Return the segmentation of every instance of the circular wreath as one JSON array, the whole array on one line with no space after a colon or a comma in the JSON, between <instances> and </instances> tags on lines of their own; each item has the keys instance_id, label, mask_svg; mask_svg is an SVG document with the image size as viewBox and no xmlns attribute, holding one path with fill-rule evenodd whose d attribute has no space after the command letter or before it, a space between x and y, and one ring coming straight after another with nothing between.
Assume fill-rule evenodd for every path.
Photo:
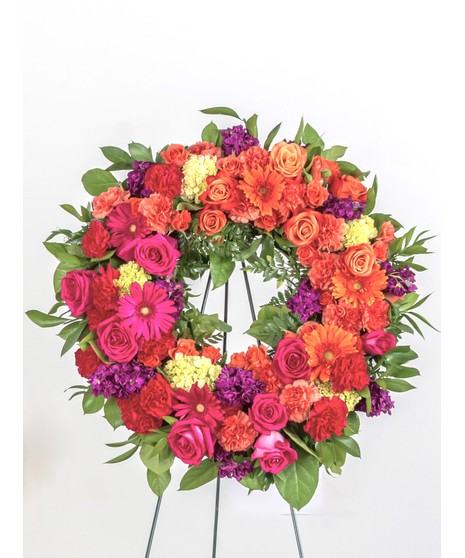
<instances>
[{"instance_id":1,"label":"circular wreath","mask_svg":"<svg viewBox=\"0 0 465 558\"><path fill-rule=\"evenodd\" d=\"M421 332L418 322L427 320L415 311L423 302L416 293L415 272L426 269L414 262L415 256L427 252L425 233L416 234L414 228L396 237L400 225L392 216L374 212L377 190L376 177L369 189L363 183L368 173L341 159L347 149L338 145L327 149L318 133L302 120L294 141L280 141L271 146L281 126L276 126L260 147L255 114L241 124L221 130L212 122L203 129L201 140L190 146L168 144L155 155L140 143L130 143L127 152L117 147L100 148L111 164L106 170L94 169L85 173L81 181L93 200L85 207L60 206L83 224L77 232L58 228L43 244L60 261L53 278L57 302L47 314L32 309L27 315L41 327L64 325L58 335L65 341L62 354L79 344L75 354L77 368L87 385L74 386L72 398L81 394L84 413L101 412L114 429L123 425L133 432L125 442L107 445L131 448L109 462L121 462L139 451L152 490L160 496L171 481L170 469L176 456L189 466L179 488L190 490L219 477L232 477L251 490L266 490L273 482L284 499L298 510L309 502L317 486L320 466L339 474L348 454L360 457L359 447L353 436L359 432L359 414L375 417L392 411L394 404L389 393L413 389L407 379L420 373L407 363L418 356L399 340L404 333ZM203 314L192 302L192 282L208 271L214 288L225 285L239 261L245 271L262 274L264 281L275 280L281 289L259 312L247 333L259 341L242 352L227 355L216 346L230 327L216 315ZM240 118L234 110L220 106L201 112ZM130 170L121 180L113 172Z\"/></svg>"}]
</instances>

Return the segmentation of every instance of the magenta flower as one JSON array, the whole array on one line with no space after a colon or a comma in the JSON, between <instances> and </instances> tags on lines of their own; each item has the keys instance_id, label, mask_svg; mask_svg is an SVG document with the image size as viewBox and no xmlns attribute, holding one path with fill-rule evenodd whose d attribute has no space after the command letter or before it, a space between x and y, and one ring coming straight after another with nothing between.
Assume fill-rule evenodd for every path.
<instances>
[{"instance_id":1,"label":"magenta flower","mask_svg":"<svg viewBox=\"0 0 465 558\"><path fill-rule=\"evenodd\" d=\"M136 338L142 337L146 340L161 338L163 333L168 332L176 320L177 309L175 303L169 299L167 290L151 282L147 282L141 287L139 283L133 282L130 288L130 296L128 293L118 301L118 313L123 323Z\"/></svg>"},{"instance_id":2,"label":"magenta flower","mask_svg":"<svg viewBox=\"0 0 465 558\"><path fill-rule=\"evenodd\" d=\"M151 232L147 225L145 217L141 215L133 215L130 204L118 204L111 212L106 224L111 236L111 243L117 250L118 255L121 250L133 241L144 238Z\"/></svg>"}]
</instances>

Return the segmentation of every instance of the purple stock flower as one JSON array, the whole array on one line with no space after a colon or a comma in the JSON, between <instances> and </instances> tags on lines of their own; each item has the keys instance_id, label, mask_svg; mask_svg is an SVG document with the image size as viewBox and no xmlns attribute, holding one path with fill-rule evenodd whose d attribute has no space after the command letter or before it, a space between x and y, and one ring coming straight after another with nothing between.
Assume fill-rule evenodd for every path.
<instances>
[{"instance_id":1,"label":"purple stock flower","mask_svg":"<svg viewBox=\"0 0 465 558\"><path fill-rule=\"evenodd\" d=\"M174 314L175 320L178 320L185 305L184 296L184 287L182 282L173 280L163 279L157 279L154 283L158 286L165 288L168 291L169 299L174 302L176 309L176 314Z\"/></svg>"},{"instance_id":2,"label":"purple stock flower","mask_svg":"<svg viewBox=\"0 0 465 558\"><path fill-rule=\"evenodd\" d=\"M232 154L239 155L239 153L259 144L259 140L248 133L245 127L241 125L237 125L226 129L220 132L223 138L222 148L226 156L228 156Z\"/></svg>"},{"instance_id":3,"label":"purple stock flower","mask_svg":"<svg viewBox=\"0 0 465 558\"><path fill-rule=\"evenodd\" d=\"M328 199L323 204L323 213L331 214L338 218L342 218L347 221L358 219L361 217L365 208L366 204L365 202L358 202L348 198L337 198L330 194L329 193Z\"/></svg>"},{"instance_id":4,"label":"purple stock flower","mask_svg":"<svg viewBox=\"0 0 465 558\"><path fill-rule=\"evenodd\" d=\"M229 366L224 366L215 384L216 389L215 394L225 404L232 406L239 403L242 403L250 405L257 394L264 391L264 384L254 378L251 371Z\"/></svg>"},{"instance_id":5,"label":"purple stock flower","mask_svg":"<svg viewBox=\"0 0 465 558\"><path fill-rule=\"evenodd\" d=\"M411 270L409 266L405 266L395 269L393 265L388 261L380 263L380 268L386 270L387 280L387 285L384 292L392 295L401 297L408 293L416 291L417 287L415 284L415 273Z\"/></svg>"},{"instance_id":6,"label":"purple stock flower","mask_svg":"<svg viewBox=\"0 0 465 558\"><path fill-rule=\"evenodd\" d=\"M120 398L126 398L141 391L142 387L156 374L155 370L133 360L131 362L122 364L118 363L111 364L110 366L102 365L93 373L89 375L88 379L92 388L92 392L94 396L104 395L107 399L111 397Z\"/></svg>"},{"instance_id":7,"label":"purple stock flower","mask_svg":"<svg viewBox=\"0 0 465 558\"><path fill-rule=\"evenodd\" d=\"M239 481L245 476L253 471L253 462L246 460L241 463L237 463L233 458L232 453L225 450L216 443L214 451L214 460L221 464L218 470L218 475L221 479L225 477L234 478Z\"/></svg>"},{"instance_id":8,"label":"purple stock flower","mask_svg":"<svg viewBox=\"0 0 465 558\"><path fill-rule=\"evenodd\" d=\"M368 416L372 417L379 416L382 412L391 415L391 411L394 406L394 404L388 392L384 390L374 381L370 381L369 386L371 397L371 410ZM356 410L366 412L367 408L365 399L363 399L356 405Z\"/></svg>"},{"instance_id":9,"label":"purple stock flower","mask_svg":"<svg viewBox=\"0 0 465 558\"><path fill-rule=\"evenodd\" d=\"M319 301L321 294L319 290L311 287L310 279L306 278L301 283L297 290L296 294L289 298L286 305L290 310L298 315L302 323L307 322L313 314L323 312Z\"/></svg>"},{"instance_id":10,"label":"purple stock flower","mask_svg":"<svg viewBox=\"0 0 465 558\"><path fill-rule=\"evenodd\" d=\"M151 162L134 161L132 167L133 165L133 170L128 173L127 182L127 188L130 192L131 196L138 197L148 197L153 192L145 188L145 175L147 170L155 164Z\"/></svg>"}]
</instances>

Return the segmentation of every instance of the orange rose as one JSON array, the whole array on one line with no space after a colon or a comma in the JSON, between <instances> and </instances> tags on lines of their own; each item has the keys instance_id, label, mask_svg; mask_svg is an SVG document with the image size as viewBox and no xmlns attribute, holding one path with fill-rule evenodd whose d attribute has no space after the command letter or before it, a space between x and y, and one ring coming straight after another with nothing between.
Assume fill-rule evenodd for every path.
<instances>
[{"instance_id":1,"label":"orange rose","mask_svg":"<svg viewBox=\"0 0 465 558\"><path fill-rule=\"evenodd\" d=\"M199 214L199 229L205 232L207 236L211 236L216 234L223 229L224 226L226 225L227 219L226 215L220 210L212 209L207 206L201 210Z\"/></svg>"},{"instance_id":2,"label":"orange rose","mask_svg":"<svg viewBox=\"0 0 465 558\"><path fill-rule=\"evenodd\" d=\"M303 338L303 336L309 334L319 326L319 323L314 321L309 321L305 323L298 329L298 334L300 338Z\"/></svg>"},{"instance_id":3,"label":"orange rose","mask_svg":"<svg viewBox=\"0 0 465 558\"><path fill-rule=\"evenodd\" d=\"M327 184L331 184L335 178L339 178L341 174L339 167L336 161L327 160L318 155L313 158L311 170L311 176L320 184L326 179Z\"/></svg>"},{"instance_id":4,"label":"orange rose","mask_svg":"<svg viewBox=\"0 0 465 558\"><path fill-rule=\"evenodd\" d=\"M328 291L324 291L321 295L319 301L320 305L323 307L324 307L335 302L330 292Z\"/></svg>"},{"instance_id":5,"label":"orange rose","mask_svg":"<svg viewBox=\"0 0 465 558\"><path fill-rule=\"evenodd\" d=\"M384 242L388 244L392 242L395 238L395 230L393 224L389 221L387 221L383 223L382 222L381 229L377 238L377 240Z\"/></svg>"},{"instance_id":6,"label":"orange rose","mask_svg":"<svg viewBox=\"0 0 465 558\"><path fill-rule=\"evenodd\" d=\"M375 254L371 245L369 244L361 244L349 247L344 254L343 261L349 270L353 275L362 276L370 275L376 262Z\"/></svg>"},{"instance_id":7,"label":"orange rose","mask_svg":"<svg viewBox=\"0 0 465 558\"><path fill-rule=\"evenodd\" d=\"M169 356L173 359L178 352L186 356L199 356L199 352L197 350L195 346L195 341L191 339L184 339L182 338L177 341L177 346L169 350Z\"/></svg>"},{"instance_id":8,"label":"orange rose","mask_svg":"<svg viewBox=\"0 0 465 558\"><path fill-rule=\"evenodd\" d=\"M271 168L286 177L291 178L299 176L303 171L307 158L307 151L302 147L293 142L289 143L282 141L273 146L270 155L270 162Z\"/></svg>"},{"instance_id":9,"label":"orange rose","mask_svg":"<svg viewBox=\"0 0 465 558\"><path fill-rule=\"evenodd\" d=\"M339 179L334 180L329 187L329 192L334 196L338 198L349 198L355 201L361 202L365 202L367 198L367 188L361 183L359 179L348 175L344 175Z\"/></svg>"},{"instance_id":10,"label":"orange rose","mask_svg":"<svg viewBox=\"0 0 465 558\"><path fill-rule=\"evenodd\" d=\"M296 246L303 246L310 243L318 236L319 230L319 224L320 214L312 210L308 209L294 216L289 220L286 223L283 228L287 239Z\"/></svg>"},{"instance_id":11,"label":"orange rose","mask_svg":"<svg viewBox=\"0 0 465 558\"><path fill-rule=\"evenodd\" d=\"M238 353L233 353L231 356L229 365L235 367L247 369L249 360L244 352L240 352Z\"/></svg>"},{"instance_id":12,"label":"orange rose","mask_svg":"<svg viewBox=\"0 0 465 558\"><path fill-rule=\"evenodd\" d=\"M225 171L221 171L216 175L207 177L207 189L199 197L200 201L207 205L219 206L219 208L226 211L230 209L235 205L236 199L236 189L237 181L232 178Z\"/></svg>"},{"instance_id":13,"label":"orange rose","mask_svg":"<svg viewBox=\"0 0 465 558\"><path fill-rule=\"evenodd\" d=\"M274 230L277 224L275 212L271 215L268 215L262 216L254 221L254 225L258 228L259 228L263 229L267 231L271 231Z\"/></svg>"},{"instance_id":14,"label":"orange rose","mask_svg":"<svg viewBox=\"0 0 465 558\"><path fill-rule=\"evenodd\" d=\"M306 201L309 207L316 208L323 205L323 204L327 199L329 195L327 189L322 186L315 180L309 182L306 189L305 196Z\"/></svg>"},{"instance_id":15,"label":"orange rose","mask_svg":"<svg viewBox=\"0 0 465 558\"><path fill-rule=\"evenodd\" d=\"M307 267L311 267L313 260L319 255L319 251L314 247L309 245L299 246L297 249L297 257L299 261L303 266Z\"/></svg>"},{"instance_id":16,"label":"orange rose","mask_svg":"<svg viewBox=\"0 0 465 558\"><path fill-rule=\"evenodd\" d=\"M239 158L234 155L227 156L229 157L222 158L217 161L217 167L233 178L238 178L242 175L244 164Z\"/></svg>"},{"instance_id":17,"label":"orange rose","mask_svg":"<svg viewBox=\"0 0 465 558\"><path fill-rule=\"evenodd\" d=\"M171 225L174 230L179 231L184 231L188 229L192 218L190 212L187 210L183 210L181 211L174 211L171 220Z\"/></svg>"},{"instance_id":18,"label":"orange rose","mask_svg":"<svg viewBox=\"0 0 465 558\"><path fill-rule=\"evenodd\" d=\"M222 355L221 351L217 348L212 346L206 346L202 348L201 355L202 356L206 358L210 358L213 364L216 364L220 359Z\"/></svg>"},{"instance_id":19,"label":"orange rose","mask_svg":"<svg viewBox=\"0 0 465 558\"><path fill-rule=\"evenodd\" d=\"M115 207L129 198L130 192L124 190L120 186L111 187L106 191L93 198L93 210L92 215L98 219L102 219L108 216L114 207Z\"/></svg>"},{"instance_id":20,"label":"orange rose","mask_svg":"<svg viewBox=\"0 0 465 558\"><path fill-rule=\"evenodd\" d=\"M372 246L375 256L377 260L383 261L387 260L388 256L388 244L380 240L378 240L374 242Z\"/></svg>"},{"instance_id":21,"label":"orange rose","mask_svg":"<svg viewBox=\"0 0 465 558\"><path fill-rule=\"evenodd\" d=\"M189 154L183 145L177 144L170 144L168 148L160 153L163 158L167 164L173 164L179 167L182 167L186 160Z\"/></svg>"}]
</instances>

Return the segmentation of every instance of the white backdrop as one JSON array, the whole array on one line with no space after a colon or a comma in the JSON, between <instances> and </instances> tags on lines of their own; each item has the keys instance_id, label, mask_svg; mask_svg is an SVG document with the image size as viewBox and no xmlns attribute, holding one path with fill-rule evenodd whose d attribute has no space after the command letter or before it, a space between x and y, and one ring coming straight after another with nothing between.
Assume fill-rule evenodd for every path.
<instances>
[{"instance_id":1,"label":"white backdrop","mask_svg":"<svg viewBox=\"0 0 465 558\"><path fill-rule=\"evenodd\" d=\"M55 262L41 245L51 229L77 224L58 207L62 203L80 204L88 200L79 180L86 169L106 165L97 147L139 141L156 149L170 142L193 143L209 119L196 111L207 106L228 105L247 116L258 111L262 140L275 124L283 120L281 136L293 138L302 113L325 138L327 145L349 145L347 159L379 175L378 210L392 214L403 224L439 234L438 193L442 168L430 151L441 143L444 126L449 126L448 93L441 86L450 70L437 44L429 39L437 24L437 15L425 3L314 2L159 3L140 1L26 1L25 106L25 309L36 308L47 311L53 303L51 281ZM104 418L83 415L77 400L68 402L64 389L80 381L70 353L60 360L61 341L49 330L41 330L25 320L24 332L24 544L26 558L143 557L156 499L146 484L143 465L135 458L118 466L101 464L116 454L103 443L123 439L122 429L114 435ZM341 478L322 474L317 495L297 517L306 556L361 558L412 557L435 558L439 555L440 375L438 334L428 329L426 342L417 337L408 341L420 355L418 390L397 397L393 415L363 420L359 439L363 459L349 458ZM251 495L234 480L222 483L218 557L265 555L270 558L297 555L288 508L274 491ZM184 467L176 465L174 479L164 498L152 556L168 558L209 556L213 520L214 482L190 494L175 491ZM232 281L231 322L235 329L230 349L243 349L248 341L239 334L248 327L249 315L240 275ZM418 279L421 294L435 293L422 310L439 327L439 254L423 259L430 270ZM267 302L275 287L251 278L257 304ZM430 247L438 253L439 241L433 240ZM209 308L213 312L219 292Z\"/></svg>"}]
</instances>

